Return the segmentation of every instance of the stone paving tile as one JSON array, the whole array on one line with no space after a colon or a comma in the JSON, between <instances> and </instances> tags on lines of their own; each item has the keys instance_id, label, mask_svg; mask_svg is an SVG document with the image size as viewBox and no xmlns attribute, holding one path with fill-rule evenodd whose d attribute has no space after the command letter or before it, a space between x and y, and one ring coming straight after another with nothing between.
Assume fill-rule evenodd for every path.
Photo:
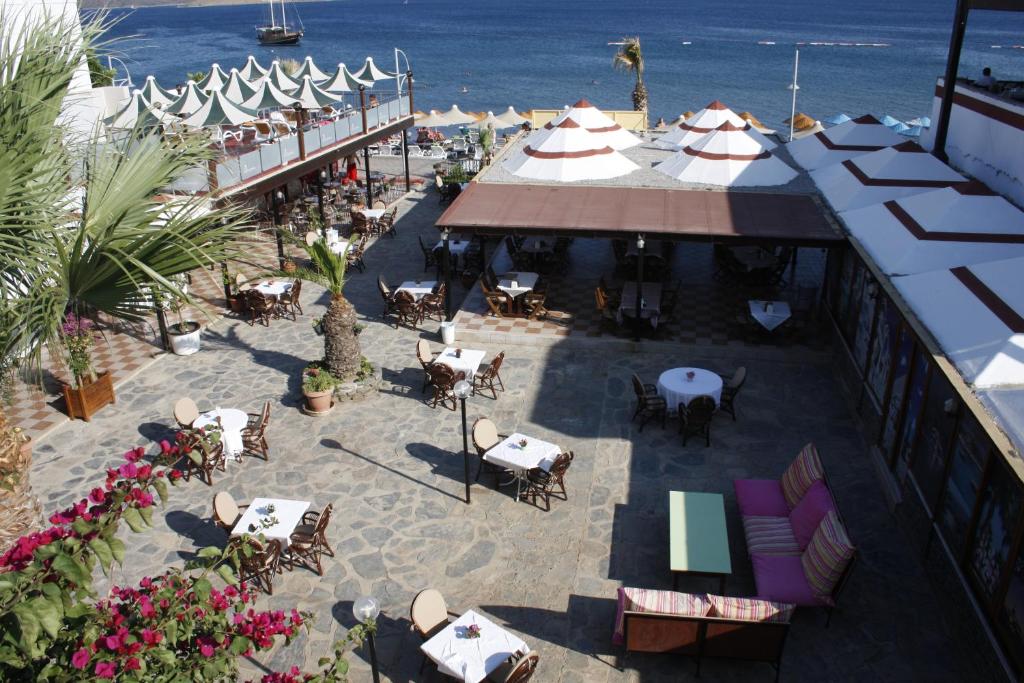
<instances>
[{"instance_id":1,"label":"stone paving tile","mask_svg":"<svg viewBox=\"0 0 1024 683\"><path fill-rule=\"evenodd\" d=\"M226 539L210 522L212 494L225 489L241 502L268 495L312 501L315 510L333 502L338 513L328 535L338 557L327 561L323 578L303 569L285 574L263 606L312 608L318 615L313 634L244 667L253 676L264 666L312 665L353 622L351 601L370 592L383 601L378 651L385 681L420 681L418 639L409 631L408 608L414 593L429 585L442 591L453 610L479 609L524 638L542 656L537 681L675 681L693 676L693 661L678 657L632 655L625 659L610 643L616 586L627 584L668 589L666 493L672 489L715 491L725 495L734 569L726 592L751 596L754 588L730 480L739 477L777 477L808 439L817 443L862 558L828 630L818 610L797 613L783 660L784 680L968 680L965 655L950 638L922 568L895 530L829 365L794 350L768 356L742 348L654 345L634 353L599 345L519 345L509 348L502 373L507 390L495 400L477 395L467 402L468 419L489 415L502 432L523 431L577 453L568 477L568 501L555 501L549 514L513 499L508 490L475 484L472 505L464 505L460 415L425 405L413 346L421 337L440 350L435 323L420 331L382 325L375 276L379 271L394 282L417 275L422 262L416 236L430 236L439 210L433 193L403 200L398 237L369 247L367 272L353 275L346 290L366 327L360 339L366 356L383 366L385 389L371 401L339 407L322 419L300 414L299 371L322 352L321 340L310 333L309 321L324 312L325 295L311 287L298 322L276 321L267 329L221 319L205 333L203 351L190 357L165 356L122 386L118 405L104 410L90 423L68 423L48 434L37 447L32 482L48 509L68 502L91 487L128 447L169 436L173 400L191 395L201 407L230 406L255 412L265 399L272 402L270 462L246 461L215 475L212 488L195 481L176 489L152 532L125 536L129 549L126 566L114 580L131 582ZM711 446L681 445L671 421L666 430L651 424L641 433L631 421L630 373L652 380L663 369L689 363L728 373L739 363L747 365L750 377L739 400L739 421L716 417ZM701 674L704 681L772 680L768 664L707 662ZM365 652L353 653L353 681L370 681ZM707 591L708 581L684 580L683 590ZM488 356L502 349L488 344Z\"/></svg>"}]
</instances>

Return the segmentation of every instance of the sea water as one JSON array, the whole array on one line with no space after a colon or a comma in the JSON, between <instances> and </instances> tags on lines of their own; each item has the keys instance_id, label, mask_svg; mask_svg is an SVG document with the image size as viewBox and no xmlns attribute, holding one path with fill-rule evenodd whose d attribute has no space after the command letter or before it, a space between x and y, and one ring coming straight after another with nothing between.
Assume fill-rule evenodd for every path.
<instances>
[{"instance_id":1,"label":"sea water","mask_svg":"<svg viewBox=\"0 0 1024 683\"><path fill-rule=\"evenodd\" d=\"M382 69L395 70L394 47L404 50L414 73L416 109L446 109L456 102L463 111L558 108L584 98L605 109L630 109L633 77L612 69L613 43L630 34L641 37L652 124L659 116L669 120L718 98L736 111L750 111L767 125L778 128L790 113L794 52L800 42L798 109L819 120L835 113L891 115L903 120L930 113L935 81L944 69L955 0L775 0L470 0L336 0L329 2L289 3L290 18L300 18L306 34L299 46L264 47L257 44L254 28L266 15L265 6L165 7L113 12L115 36L134 36L116 45L137 85L152 73L165 88L183 82L187 71L207 70L214 61L227 71L253 54L265 67L273 59L312 57L325 72L341 61L355 71L369 54ZM984 66L991 66L997 78L1024 80L1024 49L1010 47L1024 43L1024 13L974 12L970 17L960 74L976 78ZM383 81L375 87L389 93L394 81Z\"/></svg>"}]
</instances>

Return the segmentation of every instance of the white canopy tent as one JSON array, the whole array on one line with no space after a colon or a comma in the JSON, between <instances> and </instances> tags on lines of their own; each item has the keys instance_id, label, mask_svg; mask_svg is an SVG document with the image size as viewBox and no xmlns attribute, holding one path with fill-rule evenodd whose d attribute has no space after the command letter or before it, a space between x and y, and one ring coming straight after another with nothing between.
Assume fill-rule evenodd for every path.
<instances>
[{"instance_id":1,"label":"white canopy tent","mask_svg":"<svg viewBox=\"0 0 1024 683\"><path fill-rule=\"evenodd\" d=\"M436 127L443 127L453 125L449 120L445 118L444 114L432 109L428 114L416 118L416 126L431 128Z\"/></svg>"},{"instance_id":2,"label":"white canopy tent","mask_svg":"<svg viewBox=\"0 0 1024 683\"><path fill-rule=\"evenodd\" d=\"M727 122L738 128L743 129L766 150L772 149L777 145L755 129L747 122L720 101L715 100L701 110L684 121L677 124L667 133L660 138L655 144L666 149L679 149L692 144L705 135L717 129Z\"/></svg>"},{"instance_id":3,"label":"white canopy tent","mask_svg":"<svg viewBox=\"0 0 1024 683\"><path fill-rule=\"evenodd\" d=\"M300 69L291 77L296 81L300 83L305 76L309 76L314 83L320 84L329 79L331 76L324 72L318 67L314 63L311 56L307 55L302 63Z\"/></svg>"},{"instance_id":4,"label":"white canopy tent","mask_svg":"<svg viewBox=\"0 0 1024 683\"><path fill-rule=\"evenodd\" d=\"M731 187L771 186L784 185L798 176L797 172L765 148L752 134L748 126L726 122L653 168L682 182Z\"/></svg>"},{"instance_id":5,"label":"white canopy tent","mask_svg":"<svg viewBox=\"0 0 1024 683\"><path fill-rule=\"evenodd\" d=\"M371 85L361 81L352 74L349 71L344 63L338 63L336 72L328 78L326 82L319 84L322 89L328 92L335 93L339 93L358 92L360 85Z\"/></svg>"},{"instance_id":6,"label":"white canopy tent","mask_svg":"<svg viewBox=\"0 0 1024 683\"><path fill-rule=\"evenodd\" d=\"M910 307L935 338L942 349L968 383L978 390L1003 386L1024 386L1024 287L1020 287L1020 273L1024 271L1024 258L1012 258L894 278L892 282Z\"/></svg>"},{"instance_id":7,"label":"white canopy tent","mask_svg":"<svg viewBox=\"0 0 1024 683\"><path fill-rule=\"evenodd\" d=\"M504 168L514 175L531 179L565 182L606 179L625 175L639 169L637 165L623 155L606 144L595 134L588 131L572 118L567 118L553 128L544 128L534 132L527 139L524 147L508 157L503 163Z\"/></svg>"},{"instance_id":8,"label":"white canopy tent","mask_svg":"<svg viewBox=\"0 0 1024 683\"><path fill-rule=\"evenodd\" d=\"M254 55L249 55L245 64L240 70L241 77L252 83L267 75L268 70L260 65L256 61Z\"/></svg>"},{"instance_id":9,"label":"white canopy tent","mask_svg":"<svg viewBox=\"0 0 1024 683\"><path fill-rule=\"evenodd\" d=\"M509 106L507 110L496 117L513 126L519 126L530 121L516 112L512 106Z\"/></svg>"},{"instance_id":10,"label":"white canopy tent","mask_svg":"<svg viewBox=\"0 0 1024 683\"><path fill-rule=\"evenodd\" d=\"M295 100L301 103L304 108L309 109L319 109L323 107L339 101L340 96L326 92L314 84L310 76L304 76L301 87L292 93L291 97Z\"/></svg>"},{"instance_id":11,"label":"white canopy tent","mask_svg":"<svg viewBox=\"0 0 1024 683\"><path fill-rule=\"evenodd\" d=\"M788 143L786 147L798 165L808 170L816 169L901 143L904 139L869 114L855 119L851 119L815 134Z\"/></svg>"},{"instance_id":12,"label":"white canopy tent","mask_svg":"<svg viewBox=\"0 0 1024 683\"><path fill-rule=\"evenodd\" d=\"M1013 257L1024 257L1024 213L1000 196L990 191L979 183L973 181L963 186L938 189L844 212L839 214L850 233L866 250L881 270L892 276L907 275Z\"/></svg>"},{"instance_id":13,"label":"white canopy tent","mask_svg":"<svg viewBox=\"0 0 1024 683\"><path fill-rule=\"evenodd\" d=\"M242 103L242 107L255 110L274 109L282 107L290 107L294 105L296 101L294 96L284 93L277 88L268 80L264 80L260 84L256 91L256 93Z\"/></svg>"},{"instance_id":14,"label":"white canopy tent","mask_svg":"<svg viewBox=\"0 0 1024 683\"><path fill-rule=\"evenodd\" d=\"M183 120L182 124L188 127L198 128L202 127L232 125L239 125L257 118L255 110L238 105L230 101L219 91L211 91L210 97L199 110Z\"/></svg>"},{"instance_id":15,"label":"white canopy tent","mask_svg":"<svg viewBox=\"0 0 1024 683\"><path fill-rule=\"evenodd\" d=\"M545 128L554 128L567 119L572 119L583 128L592 134L597 135L601 143L609 146L617 152L640 144L641 140L612 119L586 100L580 100L572 106L566 109L546 124Z\"/></svg>"},{"instance_id":16,"label":"white canopy tent","mask_svg":"<svg viewBox=\"0 0 1024 683\"><path fill-rule=\"evenodd\" d=\"M811 171L811 177L834 210L844 211L941 188L967 182L965 178L924 150L914 142L905 142L898 145L886 148Z\"/></svg>"},{"instance_id":17,"label":"white canopy tent","mask_svg":"<svg viewBox=\"0 0 1024 683\"><path fill-rule=\"evenodd\" d=\"M356 78L369 84L369 88L377 81L395 78L396 74L382 70L375 65L372 57L367 57L365 62L361 70L355 74Z\"/></svg>"},{"instance_id":18,"label":"white canopy tent","mask_svg":"<svg viewBox=\"0 0 1024 683\"><path fill-rule=\"evenodd\" d=\"M207 92L215 90L222 90L228 81L228 76L217 63L213 63L210 70L202 80L197 84L200 89Z\"/></svg>"},{"instance_id":19,"label":"white canopy tent","mask_svg":"<svg viewBox=\"0 0 1024 683\"><path fill-rule=\"evenodd\" d=\"M227 82L221 92L231 101L240 104L252 97L256 92L256 87L244 79L237 69L232 68Z\"/></svg>"},{"instance_id":20,"label":"white canopy tent","mask_svg":"<svg viewBox=\"0 0 1024 683\"><path fill-rule=\"evenodd\" d=\"M194 81L188 81L182 94L173 102L163 108L166 112L183 116L187 116L199 110L205 103L209 99L209 95L200 90Z\"/></svg>"},{"instance_id":21,"label":"white canopy tent","mask_svg":"<svg viewBox=\"0 0 1024 683\"><path fill-rule=\"evenodd\" d=\"M105 120L106 125L113 129L132 129L170 123L176 121L176 117L152 106L146 101L141 90L135 90L126 104L112 116Z\"/></svg>"},{"instance_id":22,"label":"white canopy tent","mask_svg":"<svg viewBox=\"0 0 1024 683\"><path fill-rule=\"evenodd\" d=\"M500 130L513 127L517 124L510 123L494 115L492 111L487 111L486 116L468 127L482 130L486 128L490 125L496 130Z\"/></svg>"},{"instance_id":23,"label":"white canopy tent","mask_svg":"<svg viewBox=\"0 0 1024 683\"><path fill-rule=\"evenodd\" d=\"M457 105L453 104L451 108L441 115L448 121L448 125L462 125L476 122L476 118L468 114L461 111Z\"/></svg>"},{"instance_id":24,"label":"white canopy tent","mask_svg":"<svg viewBox=\"0 0 1024 683\"><path fill-rule=\"evenodd\" d=\"M271 83L279 90L286 92L291 92L299 87L299 83L284 73L278 60L274 60L268 72L264 78Z\"/></svg>"},{"instance_id":25,"label":"white canopy tent","mask_svg":"<svg viewBox=\"0 0 1024 683\"><path fill-rule=\"evenodd\" d=\"M142 95L149 104L155 107L165 107L173 102L177 99L177 95L164 89L158 85L154 77L149 74L141 90Z\"/></svg>"}]
</instances>

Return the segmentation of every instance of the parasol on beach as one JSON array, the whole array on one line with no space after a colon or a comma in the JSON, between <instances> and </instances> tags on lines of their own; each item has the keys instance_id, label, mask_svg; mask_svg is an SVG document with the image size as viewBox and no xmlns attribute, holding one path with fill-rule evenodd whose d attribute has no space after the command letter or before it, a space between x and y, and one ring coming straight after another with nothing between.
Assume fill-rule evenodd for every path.
<instances>
[{"instance_id":1,"label":"parasol on beach","mask_svg":"<svg viewBox=\"0 0 1024 683\"><path fill-rule=\"evenodd\" d=\"M512 126L520 126L524 123L530 122L528 121L530 120L517 113L512 106L509 106L506 111L498 115L497 117Z\"/></svg>"},{"instance_id":2,"label":"parasol on beach","mask_svg":"<svg viewBox=\"0 0 1024 683\"><path fill-rule=\"evenodd\" d=\"M358 92L361 85L371 85L360 80L349 71L344 63L338 63L336 72L328 78L326 82L319 84L322 89L328 92L337 94L353 92Z\"/></svg>"},{"instance_id":3,"label":"parasol on beach","mask_svg":"<svg viewBox=\"0 0 1024 683\"><path fill-rule=\"evenodd\" d=\"M642 142L639 138L623 128L615 121L586 100L580 100L571 107L567 108L545 125L546 130L556 127L565 120L572 119L581 127L593 134L597 135L601 142L618 151L632 147Z\"/></svg>"},{"instance_id":4,"label":"parasol on beach","mask_svg":"<svg viewBox=\"0 0 1024 683\"><path fill-rule=\"evenodd\" d=\"M457 105L453 104L451 108L441 115L448 121L447 125L463 125L477 122L476 119L470 115L463 112L459 109Z\"/></svg>"},{"instance_id":5,"label":"parasol on beach","mask_svg":"<svg viewBox=\"0 0 1024 683\"><path fill-rule=\"evenodd\" d=\"M611 147L596 134L583 127L573 118L567 117L551 128L546 127L533 132L527 139L524 147L508 157L503 163L503 167L509 172L517 176L539 180L566 182L607 179L622 176L637 170L639 166Z\"/></svg>"},{"instance_id":6,"label":"parasol on beach","mask_svg":"<svg viewBox=\"0 0 1024 683\"><path fill-rule=\"evenodd\" d=\"M249 55L245 64L239 71L243 79L250 82L254 82L262 77L267 75L268 70L260 65L256 61L254 56Z\"/></svg>"},{"instance_id":7,"label":"parasol on beach","mask_svg":"<svg viewBox=\"0 0 1024 683\"><path fill-rule=\"evenodd\" d=\"M741 127L727 121L654 167L658 171L683 182L730 187L769 186L784 185L797 177L798 173L764 147L746 122Z\"/></svg>"},{"instance_id":8,"label":"parasol on beach","mask_svg":"<svg viewBox=\"0 0 1024 683\"><path fill-rule=\"evenodd\" d=\"M210 70L206 75L197 85L200 89L206 92L214 90L221 90L227 82L228 77L217 63L213 63Z\"/></svg>"},{"instance_id":9,"label":"parasol on beach","mask_svg":"<svg viewBox=\"0 0 1024 683\"><path fill-rule=\"evenodd\" d=\"M496 130L500 130L516 126L516 124L509 123L502 119L494 115L490 110L482 118L468 127L482 130L491 125Z\"/></svg>"},{"instance_id":10,"label":"parasol on beach","mask_svg":"<svg viewBox=\"0 0 1024 683\"><path fill-rule=\"evenodd\" d=\"M221 91L229 100L239 105L254 95L256 91L256 87L244 79L242 77L237 69L232 68L227 82Z\"/></svg>"},{"instance_id":11,"label":"parasol on beach","mask_svg":"<svg viewBox=\"0 0 1024 683\"><path fill-rule=\"evenodd\" d=\"M305 76L309 76L314 83L319 85L328 80L330 76L317 67L313 61L311 56L307 55L302 63L300 69L291 77L300 84Z\"/></svg>"},{"instance_id":12,"label":"parasol on beach","mask_svg":"<svg viewBox=\"0 0 1024 683\"><path fill-rule=\"evenodd\" d=\"M296 100L294 96L285 93L277 88L268 80L264 80L260 84L255 93L248 99L242 103L242 107L255 110L274 109L282 107L290 107L295 104Z\"/></svg>"},{"instance_id":13,"label":"parasol on beach","mask_svg":"<svg viewBox=\"0 0 1024 683\"><path fill-rule=\"evenodd\" d=\"M151 106L165 107L173 102L177 99L177 95L160 87L153 76L150 75L146 77L145 83L141 89L141 94Z\"/></svg>"},{"instance_id":14,"label":"parasol on beach","mask_svg":"<svg viewBox=\"0 0 1024 683\"><path fill-rule=\"evenodd\" d=\"M190 115L201 108L209 98L209 95L202 92L194 81L188 81L182 94L173 102L165 107L163 110L169 113L184 116Z\"/></svg>"},{"instance_id":15,"label":"parasol on beach","mask_svg":"<svg viewBox=\"0 0 1024 683\"><path fill-rule=\"evenodd\" d=\"M183 120L182 124L193 128L229 125L238 125L257 118L256 111L236 104L227 99L221 92L216 90L211 92L210 96L201 108Z\"/></svg>"},{"instance_id":16,"label":"parasol on beach","mask_svg":"<svg viewBox=\"0 0 1024 683\"><path fill-rule=\"evenodd\" d=\"M356 78L369 84L369 88L377 81L395 78L396 74L382 70L375 65L372 57L367 57L365 62L361 70L355 74Z\"/></svg>"},{"instance_id":17,"label":"parasol on beach","mask_svg":"<svg viewBox=\"0 0 1024 683\"><path fill-rule=\"evenodd\" d=\"M443 114L435 110L430 110L429 114L425 114L421 117L416 117L416 125L422 127L430 128L439 127L443 127L453 125Z\"/></svg>"},{"instance_id":18,"label":"parasol on beach","mask_svg":"<svg viewBox=\"0 0 1024 683\"><path fill-rule=\"evenodd\" d=\"M292 98L301 103L304 108L309 109L318 109L336 102L340 99L340 95L336 95L325 91L314 84L310 76L303 76L301 87L290 95Z\"/></svg>"}]
</instances>

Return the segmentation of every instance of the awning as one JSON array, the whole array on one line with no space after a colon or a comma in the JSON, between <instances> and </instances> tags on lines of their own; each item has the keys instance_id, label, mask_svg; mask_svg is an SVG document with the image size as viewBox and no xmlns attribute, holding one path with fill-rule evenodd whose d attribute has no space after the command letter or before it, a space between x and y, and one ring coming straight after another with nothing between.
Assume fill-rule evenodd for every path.
<instances>
[{"instance_id":1,"label":"awning","mask_svg":"<svg viewBox=\"0 0 1024 683\"><path fill-rule=\"evenodd\" d=\"M526 145L503 160L502 165L508 172L524 178L565 182L608 179L623 176L636 170L640 167L604 142L604 138L599 134L588 131L573 118L565 118L552 128L547 127L533 132L526 140Z\"/></svg>"},{"instance_id":2,"label":"awning","mask_svg":"<svg viewBox=\"0 0 1024 683\"><path fill-rule=\"evenodd\" d=\"M117 112L104 121L107 126L114 129L129 129L149 127L177 121L177 117L150 106L140 90L135 90L127 103Z\"/></svg>"},{"instance_id":3,"label":"awning","mask_svg":"<svg viewBox=\"0 0 1024 683\"><path fill-rule=\"evenodd\" d=\"M319 84L329 79L330 76L317 67L313 61L311 56L307 55L304 60L300 68L292 77L295 80L300 83L305 76L309 76L314 83Z\"/></svg>"},{"instance_id":4,"label":"awning","mask_svg":"<svg viewBox=\"0 0 1024 683\"><path fill-rule=\"evenodd\" d=\"M341 96L329 93L316 86L309 76L304 76L302 80L302 84L300 88L292 93L291 96L294 100L301 102L302 106L308 109L317 109L331 104L340 100Z\"/></svg>"},{"instance_id":5,"label":"awning","mask_svg":"<svg viewBox=\"0 0 1024 683\"><path fill-rule=\"evenodd\" d=\"M382 70L375 65L372 57L367 57L363 67L359 72L355 74L356 78L368 83L372 86L376 81L395 78L396 74Z\"/></svg>"},{"instance_id":6,"label":"awning","mask_svg":"<svg viewBox=\"0 0 1024 683\"><path fill-rule=\"evenodd\" d=\"M145 83L141 90L142 95L149 104L156 107L165 107L173 102L177 99L177 95L164 89L158 85L154 77L151 75L146 78Z\"/></svg>"},{"instance_id":7,"label":"awning","mask_svg":"<svg viewBox=\"0 0 1024 683\"><path fill-rule=\"evenodd\" d=\"M256 92L256 87L244 79L238 70L233 68L230 73L227 83L221 91L230 101L240 104L252 97Z\"/></svg>"},{"instance_id":8,"label":"awning","mask_svg":"<svg viewBox=\"0 0 1024 683\"><path fill-rule=\"evenodd\" d=\"M254 82L267 74L269 71L257 63L253 55L249 55L245 64L240 71L241 76L247 81Z\"/></svg>"},{"instance_id":9,"label":"awning","mask_svg":"<svg viewBox=\"0 0 1024 683\"><path fill-rule=\"evenodd\" d=\"M859 156L901 143L905 140L882 124L874 116L866 115L855 119L851 119L828 129L789 143L786 147L798 165L806 169L811 170Z\"/></svg>"},{"instance_id":10,"label":"awning","mask_svg":"<svg viewBox=\"0 0 1024 683\"><path fill-rule=\"evenodd\" d=\"M757 135L745 121L743 127L726 122L659 164L654 169L679 181L729 187L775 186L787 184L797 177L797 172L765 148L753 135Z\"/></svg>"},{"instance_id":11,"label":"awning","mask_svg":"<svg viewBox=\"0 0 1024 683\"><path fill-rule=\"evenodd\" d=\"M640 144L641 140L612 119L586 100L579 100L571 107L563 111L546 124L544 128L551 129L558 127L564 120L571 119L589 133L595 135L602 145L606 145L617 151L627 149Z\"/></svg>"},{"instance_id":12,"label":"awning","mask_svg":"<svg viewBox=\"0 0 1024 683\"><path fill-rule=\"evenodd\" d=\"M677 125L655 143L657 146L669 149L680 149L694 143L702 137L726 123L746 129L755 140L765 149L772 149L777 145L755 129L752 124L742 118L720 101L715 100L698 112Z\"/></svg>"},{"instance_id":13,"label":"awning","mask_svg":"<svg viewBox=\"0 0 1024 683\"><path fill-rule=\"evenodd\" d=\"M358 92L361 85L372 85L363 82L350 73L344 63L338 63L336 72L324 83L320 84L321 89L336 94L351 92Z\"/></svg>"},{"instance_id":14,"label":"awning","mask_svg":"<svg viewBox=\"0 0 1024 683\"><path fill-rule=\"evenodd\" d=\"M211 92L210 97L200 109L182 121L184 125L191 127L201 127L225 125L238 125L257 118L255 110L242 107L233 103L217 90Z\"/></svg>"},{"instance_id":15,"label":"awning","mask_svg":"<svg viewBox=\"0 0 1024 683\"><path fill-rule=\"evenodd\" d=\"M278 89L268 80L263 80L254 95L242 103L242 106L253 110L276 109L282 107L292 107L296 101L296 98L283 92Z\"/></svg>"},{"instance_id":16,"label":"awning","mask_svg":"<svg viewBox=\"0 0 1024 683\"><path fill-rule=\"evenodd\" d=\"M187 116L199 110L205 103L209 97L206 93L202 92L194 81L188 81L184 92L172 103L163 108L166 112L183 116Z\"/></svg>"},{"instance_id":17,"label":"awning","mask_svg":"<svg viewBox=\"0 0 1024 683\"><path fill-rule=\"evenodd\" d=\"M272 83L272 85L283 92L291 92L299 87L299 83L284 73L278 60L274 60L268 72L265 77L266 80Z\"/></svg>"},{"instance_id":18,"label":"awning","mask_svg":"<svg viewBox=\"0 0 1024 683\"><path fill-rule=\"evenodd\" d=\"M810 195L600 186L564 186L471 182L437 221L436 226L459 232L475 232L498 235L516 232L612 237L641 233L659 238L705 241L785 242L810 246L831 246L845 239L828 219L822 206Z\"/></svg>"},{"instance_id":19,"label":"awning","mask_svg":"<svg viewBox=\"0 0 1024 683\"><path fill-rule=\"evenodd\" d=\"M200 89L207 92L215 90L221 90L227 82L228 78L227 74L223 71L217 63L214 63L205 77L197 84Z\"/></svg>"}]
</instances>

